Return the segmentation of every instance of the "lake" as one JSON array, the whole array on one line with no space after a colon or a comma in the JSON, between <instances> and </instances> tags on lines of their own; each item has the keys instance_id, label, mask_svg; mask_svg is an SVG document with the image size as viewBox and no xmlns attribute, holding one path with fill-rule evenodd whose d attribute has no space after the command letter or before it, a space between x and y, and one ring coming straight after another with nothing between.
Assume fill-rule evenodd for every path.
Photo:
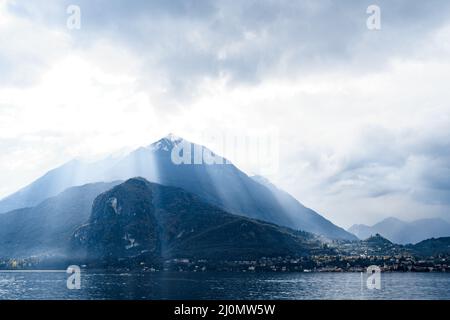
<instances>
[{"instance_id":1,"label":"lake","mask_svg":"<svg viewBox=\"0 0 450 320\"><path fill-rule=\"evenodd\" d=\"M68 290L66 284L67 274L60 272L30 272L26 273L16 272L0 273L0 299L142 299L258 299L404 299L441 299L450 300L450 273L381 273L381 290L370 290L366 288L364 276L358 273L200 273L131 273L81 272L81 290Z\"/></svg>"}]
</instances>

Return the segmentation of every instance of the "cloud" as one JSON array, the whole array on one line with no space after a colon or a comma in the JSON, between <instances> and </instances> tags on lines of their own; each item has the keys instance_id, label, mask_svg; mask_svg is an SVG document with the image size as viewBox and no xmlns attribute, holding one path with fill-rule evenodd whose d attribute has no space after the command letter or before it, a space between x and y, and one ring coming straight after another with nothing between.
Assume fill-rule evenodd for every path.
<instances>
[{"instance_id":1,"label":"cloud","mask_svg":"<svg viewBox=\"0 0 450 320\"><path fill-rule=\"evenodd\" d=\"M0 173L0 195L12 192L51 168L77 156L98 157L126 146L146 145L171 131L194 141L211 143L203 138L221 131L231 132L262 131L269 127L279 128L280 137L280 172L270 178L307 204L339 224L371 223L389 215L409 218L437 215L448 218L450 205L448 172L450 163L448 130L450 109L448 89L450 66L448 38L450 34L450 1L377 1L382 13L382 30L374 32L366 28L366 8L372 1L230 1L152 1L80 0L75 3L81 7L81 30L68 30L66 7L74 1L0 1Z\"/></svg>"},{"instance_id":2,"label":"cloud","mask_svg":"<svg viewBox=\"0 0 450 320\"><path fill-rule=\"evenodd\" d=\"M180 94L183 100L197 89L203 79L226 76L230 84L244 82L259 82L271 75L288 77L301 73L316 73L318 69L325 70L336 68L364 72L385 66L386 59L407 54L420 44L421 39L444 23L448 17L450 5L444 1L429 1L425 4L411 1L381 1L377 4L382 8L383 32L370 32L366 27L366 9L372 1L362 1L357 3L326 1L223 1L134 1L125 5L122 1L82 1L77 2L82 11L82 29L77 32L68 32L65 28L65 10L72 1L65 1L49 4L45 1L37 1L32 4L19 1L8 2L7 9L17 17L70 34L75 46L89 46L103 38L109 39L118 46L125 46L135 53L142 64L141 80L144 86L149 84L146 73L158 72L171 95Z\"/></svg>"},{"instance_id":3,"label":"cloud","mask_svg":"<svg viewBox=\"0 0 450 320\"><path fill-rule=\"evenodd\" d=\"M439 136L445 132L450 124L448 121L442 121L440 128L436 128L432 134L409 129L401 130L400 134L381 128L372 128L363 132L359 142L355 146L354 154L347 155L348 159L344 164L339 172L334 175L328 180L323 182L324 186L332 189L338 194L346 191L345 182L350 183L349 187L357 186L361 189L357 191L358 196L379 197L392 193L401 193L409 194L417 200L425 202L432 202L450 204L450 182L448 174L450 169L450 158L448 150L450 143L450 137Z\"/></svg>"}]
</instances>

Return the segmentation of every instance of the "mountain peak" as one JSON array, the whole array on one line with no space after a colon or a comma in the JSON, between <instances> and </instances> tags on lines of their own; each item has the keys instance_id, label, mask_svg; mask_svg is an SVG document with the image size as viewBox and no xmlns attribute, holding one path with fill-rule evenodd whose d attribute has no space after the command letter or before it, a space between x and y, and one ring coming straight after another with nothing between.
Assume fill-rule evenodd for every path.
<instances>
[{"instance_id":1,"label":"mountain peak","mask_svg":"<svg viewBox=\"0 0 450 320\"><path fill-rule=\"evenodd\" d=\"M142 177L137 176L129 179L122 183L122 185L130 185L137 184L144 185L148 185L151 183L148 180Z\"/></svg>"},{"instance_id":2,"label":"mountain peak","mask_svg":"<svg viewBox=\"0 0 450 320\"><path fill-rule=\"evenodd\" d=\"M174 147L183 141L184 141L184 139L172 133L169 133L169 134L157 141L153 143L148 147L153 150L157 150L170 151Z\"/></svg>"},{"instance_id":3,"label":"mountain peak","mask_svg":"<svg viewBox=\"0 0 450 320\"><path fill-rule=\"evenodd\" d=\"M365 240L365 242L369 243L384 244L391 244L393 243L379 234L378 233L373 236L372 236Z\"/></svg>"},{"instance_id":4,"label":"mountain peak","mask_svg":"<svg viewBox=\"0 0 450 320\"><path fill-rule=\"evenodd\" d=\"M170 133L163 138L164 139L174 143L177 142L184 140L183 138L172 133Z\"/></svg>"}]
</instances>

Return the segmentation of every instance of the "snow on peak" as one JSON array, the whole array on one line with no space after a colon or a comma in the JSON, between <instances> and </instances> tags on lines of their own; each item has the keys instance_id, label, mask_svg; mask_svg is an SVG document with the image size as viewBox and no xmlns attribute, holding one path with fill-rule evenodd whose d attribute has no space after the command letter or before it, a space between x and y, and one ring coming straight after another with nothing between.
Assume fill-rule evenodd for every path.
<instances>
[{"instance_id":1,"label":"snow on peak","mask_svg":"<svg viewBox=\"0 0 450 320\"><path fill-rule=\"evenodd\" d=\"M171 133L166 136L158 141L150 145L150 149L153 150L158 150L169 151L174 147L183 141L184 139Z\"/></svg>"},{"instance_id":2,"label":"snow on peak","mask_svg":"<svg viewBox=\"0 0 450 320\"><path fill-rule=\"evenodd\" d=\"M169 133L166 137L162 138L169 141L173 143L177 143L181 141L182 140L184 139L172 133Z\"/></svg>"}]
</instances>

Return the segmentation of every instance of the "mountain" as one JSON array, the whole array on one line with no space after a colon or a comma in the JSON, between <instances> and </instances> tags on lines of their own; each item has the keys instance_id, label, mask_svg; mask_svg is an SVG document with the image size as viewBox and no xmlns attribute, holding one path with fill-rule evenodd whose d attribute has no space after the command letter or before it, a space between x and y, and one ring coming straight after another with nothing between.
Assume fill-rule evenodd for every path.
<instances>
[{"instance_id":1,"label":"mountain","mask_svg":"<svg viewBox=\"0 0 450 320\"><path fill-rule=\"evenodd\" d=\"M0 201L0 213L8 209L29 206L33 206L47 198L53 196L69 187L81 184L103 181L126 180L133 177L140 176L150 181L164 185L178 187L200 196L203 200L228 212L318 234L333 239L357 240L354 235L335 225L314 211L304 206L294 198L285 192L251 178L228 161L210 151L204 147L175 136L170 135L146 147L142 147L121 158L109 158L92 164L75 161L53 170L18 192ZM188 161L188 163L175 164L172 158L173 153Z\"/></svg>"},{"instance_id":2,"label":"mountain","mask_svg":"<svg viewBox=\"0 0 450 320\"><path fill-rule=\"evenodd\" d=\"M296 228L334 239L357 240L357 238L347 232L343 228L338 227L328 220L311 209L304 206L296 199L288 193L278 188L267 179L260 176L253 176L252 179L256 182L265 187L270 193L271 201L275 200L276 204L281 207L280 211L283 212L295 222L290 226Z\"/></svg>"},{"instance_id":3,"label":"mountain","mask_svg":"<svg viewBox=\"0 0 450 320\"><path fill-rule=\"evenodd\" d=\"M313 235L280 227L269 223L231 214L204 202L201 198L178 188L151 183L142 178L133 178L100 195L95 199L88 223L76 230L72 238L72 247L79 256L89 261L102 261L110 265L124 260L127 264L135 258L152 262L178 258L187 258L221 260L237 260L254 259L259 257L298 256L308 255L314 250L321 250L322 245Z\"/></svg>"},{"instance_id":4,"label":"mountain","mask_svg":"<svg viewBox=\"0 0 450 320\"><path fill-rule=\"evenodd\" d=\"M379 234L375 234L364 240L356 241L351 241L341 240L332 242L330 246L340 254L354 256L391 256L389 257L402 256L404 257L413 256L420 258L429 258L440 255L446 256L450 255L450 237L433 238L422 241L416 244L409 244L405 245L393 243ZM368 261L373 265L373 262Z\"/></svg>"},{"instance_id":5,"label":"mountain","mask_svg":"<svg viewBox=\"0 0 450 320\"><path fill-rule=\"evenodd\" d=\"M17 209L28 207L34 207L46 199L57 195L68 188L76 186L80 186L85 184L99 182L112 181L115 179L109 179L109 171L118 160L110 157L94 163L86 163L79 160L73 160L59 167L48 172L29 185L0 201L0 213L5 213Z\"/></svg>"},{"instance_id":6,"label":"mountain","mask_svg":"<svg viewBox=\"0 0 450 320\"><path fill-rule=\"evenodd\" d=\"M426 257L434 255L443 254L450 255L450 237L442 237L437 239L433 238L422 241L414 245L406 246L411 249L416 253L420 255Z\"/></svg>"},{"instance_id":7,"label":"mountain","mask_svg":"<svg viewBox=\"0 0 450 320\"><path fill-rule=\"evenodd\" d=\"M384 247L385 246L391 246L393 243L379 234L374 234L376 235L371 236L363 241L363 243L367 244L367 245Z\"/></svg>"},{"instance_id":8,"label":"mountain","mask_svg":"<svg viewBox=\"0 0 450 320\"><path fill-rule=\"evenodd\" d=\"M40 204L35 207L19 209L11 212L0 215L0 258L23 257L46 254L51 255L56 254L60 254L66 250L70 239L74 231L89 218L93 202L96 197L103 192L110 189L120 182L113 182L111 183L97 183L70 188L58 195L45 200Z\"/></svg>"},{"instance_id":9,"label":"mountain","mask_svg":"<svg viewBox=\"0 0 450 320\"><path fill-rule=\"evenodd\" d=\"M407 251L403 247L403 246L393 243L379 234L376 234L364 240L360 241L356 248L358 254L373 255L377 256L384 255L389 255L393 256Z\"/></svg>"},{"instance_id":10,"label":"mountain","mask_svg":"<svg viewBox=\"0 0 450 320\"><path fill-rule=\"evenodd\" d=\"M450 236L450 224L444 220L438 218L426 219L422 219L411 222L405 222L395 218L388 218L372 226L362 225L354 225L347 230L361 239L366 239L372 235L379 234L385 237L395 243L404 244L413 243L417 243L423 240L435 237L439 237Z\"/></svg>"}]
</instances>

